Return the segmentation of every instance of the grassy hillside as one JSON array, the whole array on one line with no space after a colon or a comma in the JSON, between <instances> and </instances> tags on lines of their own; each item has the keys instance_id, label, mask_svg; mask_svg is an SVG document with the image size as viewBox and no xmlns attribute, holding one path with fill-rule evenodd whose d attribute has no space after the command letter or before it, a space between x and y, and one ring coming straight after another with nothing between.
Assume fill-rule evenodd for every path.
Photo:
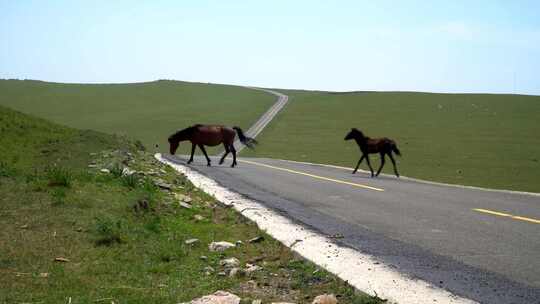
<instances>
[{"instance_id":1,"label":"grassy hillside","mask_svg":"<svg viewBox=\"0 0 540 304\"><path fill-rule=\"evenodd\" d=\"M0 248L0 303L180 303L214 292L219 289L236 293L246 304L257 298L269 302L311 302L319 293L330 292L340 295L340 303L379 303L383 302L358 293L342 281L293 254L278 242L265 234L230 208L223 207L212 198L193 187L185 177L156 162L151 154L138 150L136 145L122 138L97 132L71 129L0 107ZM220 260L236 256L242 268L249 261L263 268L248 275L228 276ZM208 244L213 241L228 241L234 243L241 239L243 244L221 253L208 251ZM171 190L162 190L155 185L157 181L170 184ZM121 175L126 166L138 172L130 175ZM263 235L263 241L251 244L246 240ZM192 207L188 209L180 206L180 200ZM185 244L191 238L199 239L194 244ZM101 169L110 169L110 173L103 173Z\"/></svg>"},{"instance_id":2,"label":"grassy hillside","mask_svg":"<svg viewBox=\"0 0 540 304\"><path fill-rule=\"evenodd\" d=\"M125 135L141 140L147 147L153 147L155 143L166 145L166 137L176 130L197 123L210 123L230 125L236 125L246 129L274 102L274 96L266 93L241 87L211 84L191 83L164 80L155 82L131 84L72 84L50 83L37 81L0 80L0 104L14 109L72 127ZM185 145L181 145L181 153L188 151Z\"/></svg>"},{"instance_id":3,"label":"grassy hillside","mask_svg":"<svg viewBox=\"0 0 540 304\"><path fill-rule=\"evenodd\" d=\"M392 92L366 92L336 93L301 91L283 91L291 97L289 105L262 133L259 138L261 144L255 152L247 151L242 155L282 158L294 160L333 164L353 167L360 156L355 142L346 142L342 139L351 127L357 127L371 137L389 137L396 140L404 156L398 160L398 167L403 175L442 182L508 189L540 192L540 96L473 94L443 94ZM371 158L376 170L379 164L379 155L375 155ZM391 173L391 163L387 162L384 172ZM368 169L364 161L362 168Z\"/></svg>"}]
</instances>

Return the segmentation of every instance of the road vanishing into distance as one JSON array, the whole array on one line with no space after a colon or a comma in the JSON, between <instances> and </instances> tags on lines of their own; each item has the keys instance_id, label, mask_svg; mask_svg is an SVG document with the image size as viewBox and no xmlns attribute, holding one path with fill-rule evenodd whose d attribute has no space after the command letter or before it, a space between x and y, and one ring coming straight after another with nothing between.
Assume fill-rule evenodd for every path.
<instances>
[{"instance_id":1,"label":"road vanishing into distance","mask_svg":"<svg viewBox=\"0 0 540 304\"><path fill-rule=\"evenodd\" d=\"M408 276L424 280L458 295L482 303L496 304L525 303L540 303L540 194L532 194L447 185L385 175L374 178L361 171L353 175L350 168L269 159L239 158L237 167L230 168L231 157L221 166L208 167L203 157L196 157L192 164L187 165L187 156L174 156L163 154L166 159L193 169L214 180L221 185L250 199L257 201L296 222L334 239L338 243L372 256L381 262ZM288 102L286 95L270 90L255 88L276 95L276 103L245 133L254 138ZM220 158L212 157L212 163L217 164ZM237 149L242 145L236 142Z\"/></svg>"},{"instance_id":2,"label":"road vanishing into distance","mask_svg":"<svg viewBox=\"0 0 540 304\"><path fill-rule=\"evenodd\" d=\"M208 167L205 160L199 157L190 165L186 165L187 157L164 155L167 159L195 170L211 178L223 186L259 202L300 223L330 237L334 236L337 242L373 256L401 272L424 280L464 297L483 303L540 303L540 196L442 185L383 175L372 179L365 171L352 175L350 169L269 159L239 158L238 167L229 168L230 159L221 166L215 165ZM217 165L219 158L213 158L212 163Z\"/></svg>"}]
</instances>

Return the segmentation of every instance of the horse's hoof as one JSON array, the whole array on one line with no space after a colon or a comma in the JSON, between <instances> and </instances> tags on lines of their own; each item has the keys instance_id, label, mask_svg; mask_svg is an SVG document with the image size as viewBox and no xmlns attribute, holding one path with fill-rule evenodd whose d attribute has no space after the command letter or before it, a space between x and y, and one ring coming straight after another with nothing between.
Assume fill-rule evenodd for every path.
<instances>
[{"instance_id":1,"label":"horse's hoof","mask_svg":"<svg viewBox=\"0 0 540 304\"><path fill-rule=\"evenodd\" d=\"M210 167L211 165L211 163L208 163L207 166Z\"/></svg>"}]
</instances>

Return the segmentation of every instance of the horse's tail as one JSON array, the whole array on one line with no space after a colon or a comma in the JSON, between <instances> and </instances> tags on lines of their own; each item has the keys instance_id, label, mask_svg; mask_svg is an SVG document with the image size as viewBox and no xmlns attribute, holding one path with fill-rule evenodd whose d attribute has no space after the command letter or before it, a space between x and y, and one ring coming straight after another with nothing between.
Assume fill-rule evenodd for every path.
<instances>
[{"instance_id":1,"label":"horse's tail","mask_svg":"<svg viewBox=\"0 0 540 304\"><path fill-rule=\"evenodd\" d=\"M245 136L244 132L238 127L233 127L234 131L235 129L237 133L240 141L241 142L246 146L251 149L254 149L254 146L259 143L253 138Z\"/></svg>"},{"instance_id":2,"label":"horse's tail","mask_svg":"<svg viewBox=\"0 0 540 304\"><path fill-rule=\"evenodd\" d=\"M397 147L396 143L392 141L391 146L392 150L396 155L401 156L401 152L400 151Z\"/></svg>"}]
</instances>

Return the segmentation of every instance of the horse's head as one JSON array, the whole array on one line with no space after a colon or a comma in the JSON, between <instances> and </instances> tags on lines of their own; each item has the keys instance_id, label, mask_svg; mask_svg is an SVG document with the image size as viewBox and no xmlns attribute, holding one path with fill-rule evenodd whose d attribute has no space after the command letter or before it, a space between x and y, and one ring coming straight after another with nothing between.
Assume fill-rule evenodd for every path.
<instances>
[{"instance_id":1,"label":"horse's head","mask_svg":"<svg viewBox=\"0 0 540 304\"><path fill-rule=\"evenodd\" d=\"M352 128L350 132L345 136L344 140L349 140L357 138L361 138L364 137L363 133L359 130L355 128Z\"/></svg>"},{"instance_id":2,"label":"horse's head","mask_svg":"<svg viewBox=\"0 0 540 304\"><path fill-rule=\"evenodd\" d=\"M170 135L172 136L169 136L168 141L170 145L170 154L173 155L174 155L176 151L179 146L179 142L180 142L174 135Z\"/></svg>"}]
</instances>

